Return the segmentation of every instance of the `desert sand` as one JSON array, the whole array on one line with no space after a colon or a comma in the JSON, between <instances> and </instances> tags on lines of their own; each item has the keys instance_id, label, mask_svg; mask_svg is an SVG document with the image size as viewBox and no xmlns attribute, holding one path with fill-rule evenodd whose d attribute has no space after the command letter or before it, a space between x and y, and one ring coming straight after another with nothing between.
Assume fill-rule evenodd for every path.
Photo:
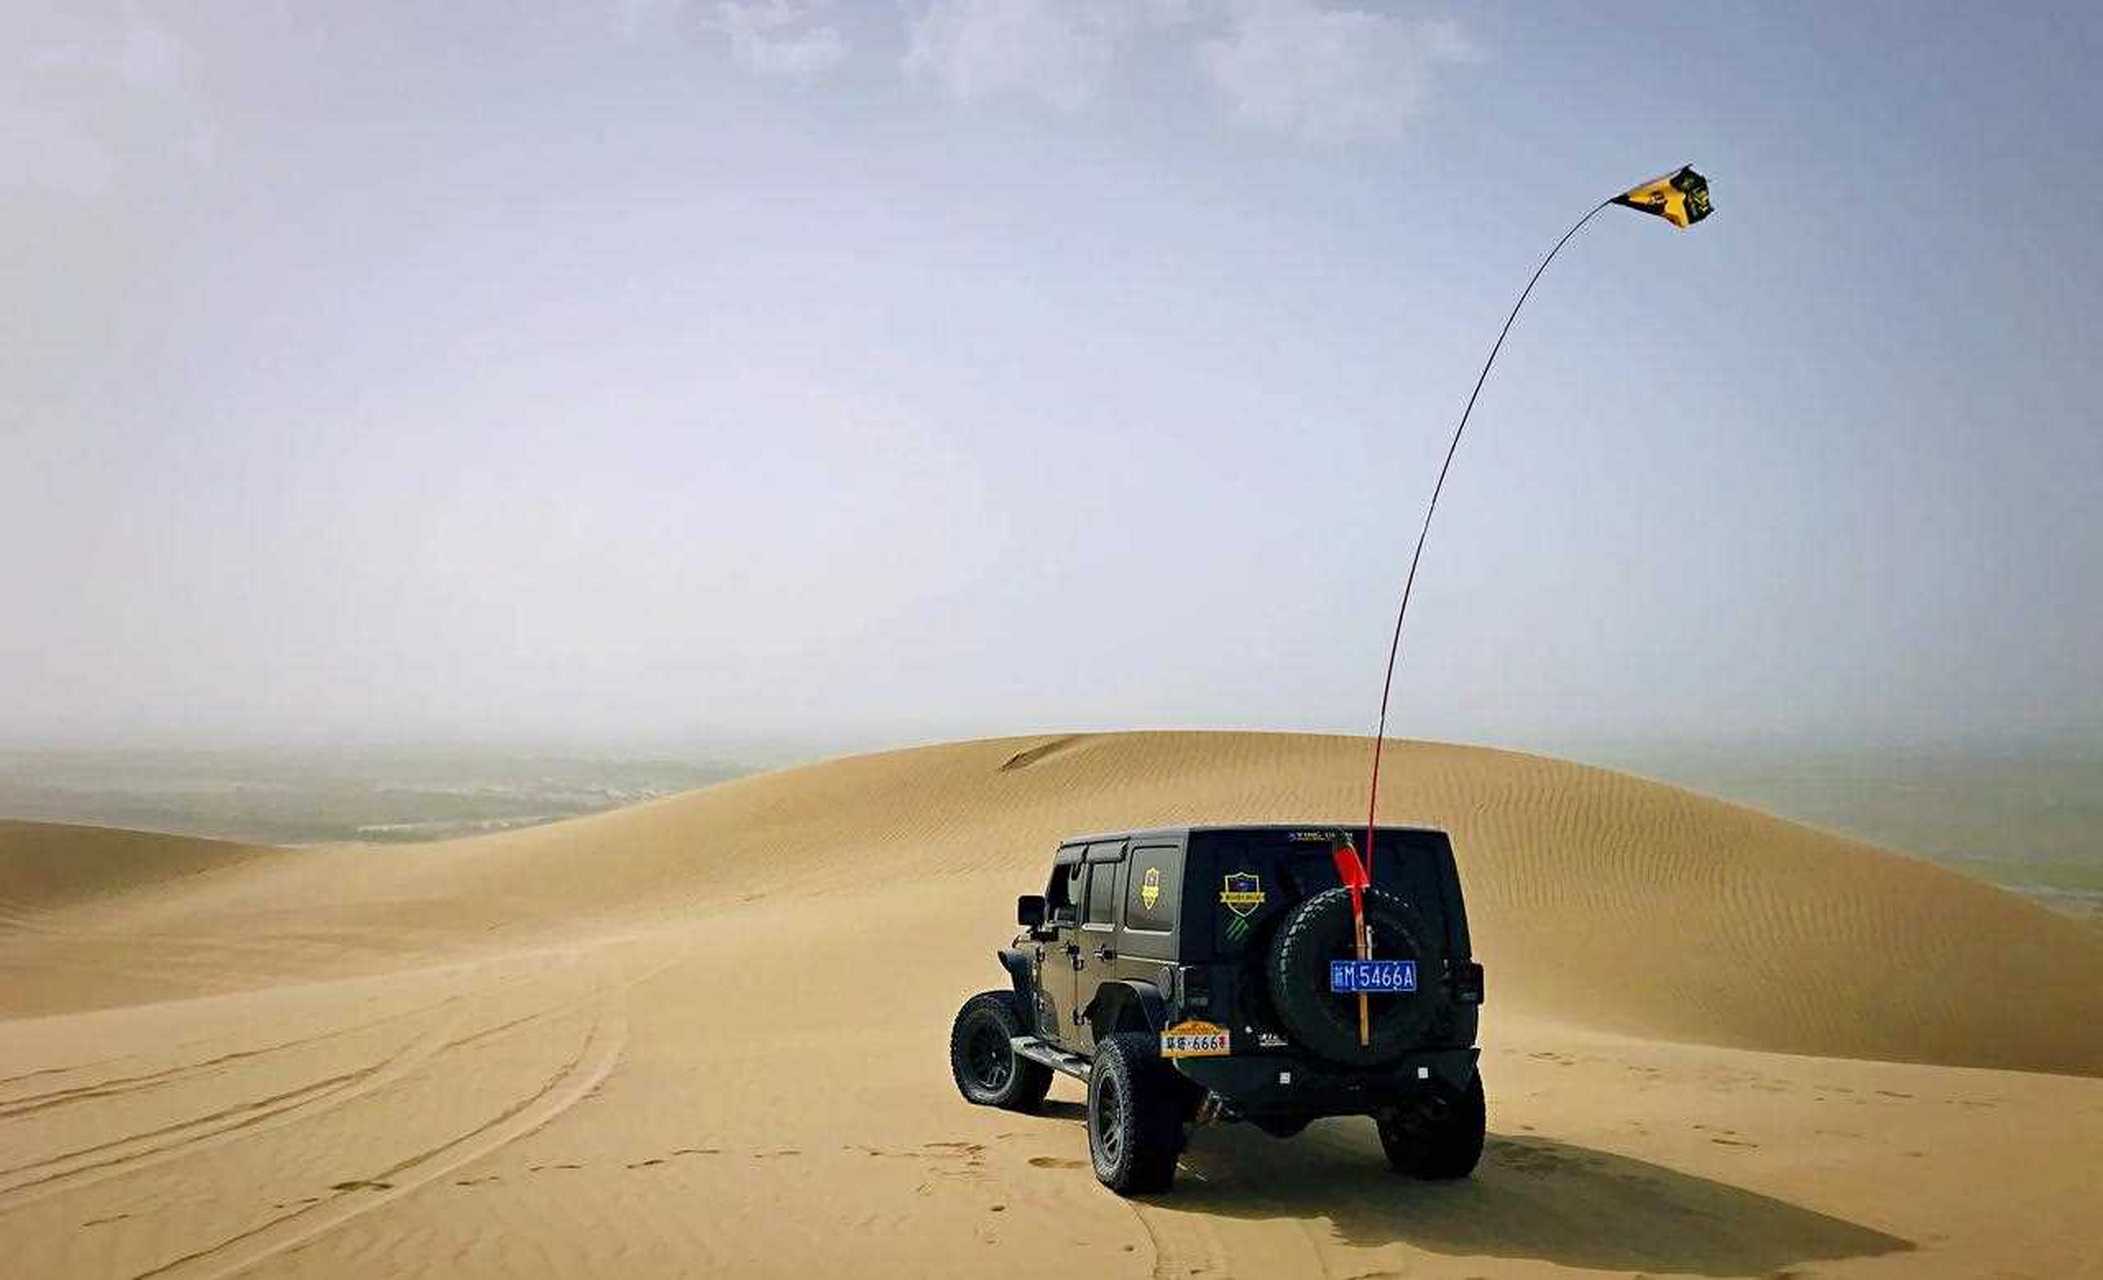
<instances>
[{"instance_id":1,"label":"desert sand","mask_svg":"<svg viewBox=\"0 0 2103 1280\"><path fill-rule=\"evenodd\" d=\"M1075 1083L1061 1080L1041 1116L972 1108L956 1097L944 1060L948 1021L965 995L1003 984L992 954L1061 834L1198 820L1350 821L1360 816L1365 740L1301 735L1119 734L981 741L830 761L545 827L431 845L274 850L83 828L0 823L0 1274L25 1277L564 1276L1528 1276L1591 1272L1733 1276L2103 1276L2103 931L1918 861L1628 776L1525 755L1408 742L1394 745L1382 818L1452 831L1490 989L1482 1036L1492 1138L1473 1181L1432 1187L1387 1173L1368 1121L1324 1121L1289 1143L1233 1126L1200 1131L1172 1195L1127 1203L1092 1180Z\"/></svg>"}]
</instances>

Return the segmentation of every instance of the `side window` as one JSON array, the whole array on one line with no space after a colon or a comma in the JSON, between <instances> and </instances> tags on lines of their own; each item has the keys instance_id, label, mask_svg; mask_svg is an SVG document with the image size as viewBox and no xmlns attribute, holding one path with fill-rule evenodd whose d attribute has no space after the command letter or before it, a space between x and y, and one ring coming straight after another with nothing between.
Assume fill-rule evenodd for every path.
<instances>
[{"instance_id":1,"label":"side window","mask_svg":"<svg viewBox=\"0 0 2103 1280\"><path fill-rule=\"evenodd\" d=\"M1126 928L1167 933L1173 930L1180 889L1176 848L1137 848L1130 856L1125 921Z\"/></svg>"},{"instance_id":2,"label":"side window","mask_svg":"<svg viewBox=\"0 0 2103 1280\"><path fill-rule=\"evenodd\" d=\"M1084 919L1084 924L1107 926L1113 923L1116 897L1116 886L1119 863L1098 863L1091 866Z\"/></svg>"},{"instance_id":3,"label":"side window","mask_svg":"<svg viewBox=\"0 0 2103 1280\"><path fill-rule=\"evenodd\" d=\"M1078 920L1085 891L1087 868L1083 862L1076 862L1063 869L1063 876L1054 878L1061 881L1057 897L1069 923Z\"/></svg>"},{"instance_id":4,"label":"side window","mask_svg":"<svg viewBox=\"0 0 2103 1280\"><path fill-rule=\"evenodd\" d=\"M1063 864L1053 866L1048 882L1046 892L1048 914L1062 908L1078 908L1078 898L1076 894L1077 882L1073 872L1078 869L1077 865Z\"/></svg>"}]
</instances>

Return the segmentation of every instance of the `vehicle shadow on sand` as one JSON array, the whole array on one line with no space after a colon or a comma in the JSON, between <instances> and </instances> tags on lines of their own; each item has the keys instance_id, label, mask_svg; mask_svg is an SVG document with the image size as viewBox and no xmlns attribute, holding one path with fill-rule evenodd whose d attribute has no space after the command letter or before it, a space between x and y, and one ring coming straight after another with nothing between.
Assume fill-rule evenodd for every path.
<instances>
[{"instance_id":1,"label":"vehicle shadow on sand","mask_svg":"<svg viewBox=\"0 0 2103 1280\"><path fill-rule=\"evenodd\" d=\"M1491 1135L1474 1178L1454 1183L1424 1183L1396 1175L1387 1168L1368 1121L1319 1123L1298 1139L1281 1142L1239 1125L1202 1131L1185 1154L1174 1193L1150 1201L1162 1210L1255 1219L1327 1219L1342 1245L1364 1248L1401 1244L1449 1255L1539 1259L1580 1268L1706 1275L1770 1274L1802 1263L1911 1251L1910 1241L1748 1190L1623 1156L1533 1136Z\"/></svg>"}]
</instances>

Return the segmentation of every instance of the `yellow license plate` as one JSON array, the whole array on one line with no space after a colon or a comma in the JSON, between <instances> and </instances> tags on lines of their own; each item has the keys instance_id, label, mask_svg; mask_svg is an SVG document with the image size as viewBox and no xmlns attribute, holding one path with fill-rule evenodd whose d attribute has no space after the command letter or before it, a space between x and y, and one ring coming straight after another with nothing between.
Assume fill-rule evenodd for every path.
<instances>
[{"instance_id":1,"label":"yellow license plate","mask_svg":"<svg viewBox=\"0 0 2103 1280\"><path fill-rule=\"evenodd\" d=\"M1227 1029L1208 1022L1193 1020L1176 1024L1166 1029L1161 1036L1161 1057L1168 1058L1213 1056L1225 1056L1231 1053L1230 1034Z\"/></svg>"}]
</instances>

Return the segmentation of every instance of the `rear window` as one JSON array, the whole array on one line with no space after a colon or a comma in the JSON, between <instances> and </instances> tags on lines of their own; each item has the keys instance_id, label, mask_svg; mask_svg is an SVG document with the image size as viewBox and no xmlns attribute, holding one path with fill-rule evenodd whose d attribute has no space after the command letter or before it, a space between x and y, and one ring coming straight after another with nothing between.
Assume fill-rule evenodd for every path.
<instances>
[{"instance_id":1,"label":"rear window","mask_svg":"<svg viewBox=\"0 0 2103 1280\"><path fill-rule=\"evenodd\" d=\"M1326 830L1231 830L1202 833L1201 842L1207 856L1205 863L1209 880L1198 887L1197 902L1212 912L1214 950L1221 955L1238 954L1254 939L1265 935L1279 914L1307 897L1339 885ZM1439 891L1437 859L1425 856L1443 839L1415 831L1381 829L1373 869L1375 885L1410 900L1438 936L1443 933L1443 899ZM1354 833L1354 844L1363 845L1363 830Z\"/></svg>"}]
</instances>

